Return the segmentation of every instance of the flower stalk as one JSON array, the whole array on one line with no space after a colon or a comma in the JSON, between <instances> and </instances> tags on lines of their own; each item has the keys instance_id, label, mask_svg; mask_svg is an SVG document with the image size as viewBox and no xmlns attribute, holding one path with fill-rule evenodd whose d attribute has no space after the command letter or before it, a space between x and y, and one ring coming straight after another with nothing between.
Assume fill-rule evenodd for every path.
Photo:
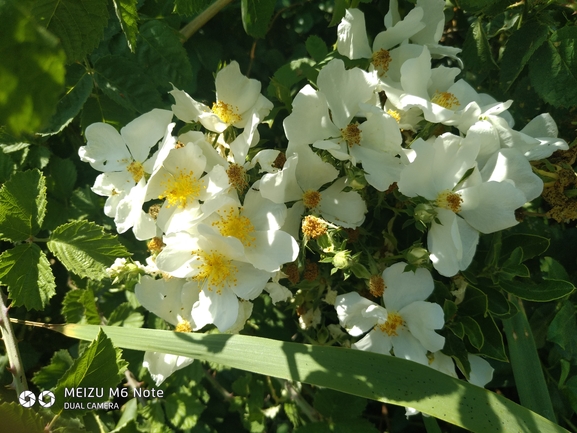
<instances>
[{"instance_id":1,"label":"flower stalk","mask_svg":"<svg viewBox=\"0 0 577 433\"><path fill-rule=\"evenodd\" d=\"M13 377L12 387L16 390L17 394L18 395L29 388L28 387L22 362L13 328L8 314L9 308L7 305L7 298L2 289L0 289L0 328L2 339L4 342L10 365L9 370Z\"/></svg>"}]
</instances>

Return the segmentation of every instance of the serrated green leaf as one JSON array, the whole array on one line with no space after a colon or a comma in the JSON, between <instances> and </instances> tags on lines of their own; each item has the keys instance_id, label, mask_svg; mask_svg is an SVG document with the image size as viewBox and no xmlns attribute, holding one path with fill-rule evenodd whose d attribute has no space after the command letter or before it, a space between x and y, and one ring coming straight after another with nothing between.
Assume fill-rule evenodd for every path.
<instances>
[{"instance_id":1,"label":"serrated green leaf","mask_svg":"<svg viewBox=\"0 0 577 433\"><path fill-rule=\"evenodd\" d=\"M113 0L113 2L116 14L126 38L129 49L134 53L136 46L136 42L138 30L138 23L137 0Z\"/></svg>"},{"instance_id":2,"label":"serrated green leaf","mask_svg":"<svg viewBox=\"0 0 577 433\"><path fill-rule=\"evenodd\" d=\"M35 0L32 13L41 24L60 39L69 63L81 60L97 46L102 38L104 30L108 22L107 0Z\"/></svg>"},{"instance_id":3,"label":"serrated green leaf","mask_svg":"<svg viewBox=\"0 0 577 433\"><path fill-rule=\"evenodd\" d=\"M197 422L206 406L199 401L198 397L180 394L178 395L172 394L166 397L164 406L165 406L166 413L172 424L179 429L188 430L196 426Z\"/></svg>"},{"instance_id":4,"label":"serrated green leaf","mask_svg":"<svg viewBox=\"0 0 577 433\"><path fill-rule=\"evenodd\" d=\"M476 13L488 8L500 0L459 0L458 3L459 7L465 11L471 13Z\"/></svg>"},{"instance_id":5,"label":"serrated green leaf","mask_svg":"<svg viewBox=\"0 0 577 433\"><path fill-rule=\"evenodd\" d=\"M110 98L115 102L125 107L140 113L144 113L156 108L161 108L165 105L162 101L160 94L152 80L139 64L119 55L103 56L95 62L94 67L96 81L100 89Z\"/></svg>"},{"instance_id":6,"label":"serrated green leaf","mask_svg":"<svg viewBox=\"0 0 577 433\"><path fill-rule=\"evenodd\" d=\"M100 324L101 320L96 304L93 292L89 289L81 289L77 290L72 290L67 293L62 303L62 313L67 323L77 323Z\"/></svg>"},{"instance_id":7,"label":"serrated green leaf","mask_svg":"<svg viewBox=\"0 0 577 433\"><path fill-rule=\"evenodd\" d=\"M142 327L144 323L144 316L140 313L134 310L134 308L127 302L126 302L119 305L110 315L108 319L108 326L122 326L138 328Z\"/></svg>"},{"instance_id":8,"label":"serrated green leaf","mask_svg":"<svg viewBox=\"0 0 577 433\"><path fill-rule=\"evenodd\" d=\"M307 51L311 56L317 63L322 61L327 56L328 52L327 46L323 40L319 37L315 35L310 35L307 39L305 44Z\"/></svg>"},{"instance_id":9,"label":"serrated green leaf","mask_svg":"<svg viewBox=\"0 0 577 433\"><path fill-rule=\"evenodd\" d=\"M32 309L41 310L45 307L49 300L55 293L55 286L54 277L51 270L50 265L44 253L36 244L30 243L25 243L3 252L0 256L0 284L8 286L9 297L13 300L13 306L25 306L28 310Z\"/></svg>"},{"instance_id":10,"label":"serrated green leaf","mask_svg":"<svg viewBox=\"0 0 577 433\"><path fill-rule=\"evenodd\" d=\"M114 347L111 341L101 330L94 340L66 372L58 382L54 390L56 400L51 409L55 414L63 411L64 403L85 401L85 398L80 398L73 396L65 396L65 391L74 388L93 388L102 391L102 397L96 397L89 399L94 402L103 402L109 400L109 389L117 386L128 364L121 358L122 351ZM85 411L79 409L74 411L74 416L82 415Z\"/></svg>"},{"instance_id":11,"label":"serrated green leaf","mask_svg":"<svg viewBox=\"0 0 577 433\"><path fill-rule=\"evenodd\" d=\"M577 26L566 26L552 34L548 41L542 44L529 61L529 76L536 91L546 102L556 107L567 107L577 105L577 58L574 54L577 50Z\"/></svg>"},{"instance_id":12,"label":"serrated green leaf","mask_svg":"<svg viewBox=\"0 0 577 433\"><path fill-rule=\"evenodd\" d=\"M4 403L0 403L0 418L3 430L12 433L41 433L45 432L44 428L46 423L42 416L29 408L25 408L17 403Z\"/></svg>"},{"instance_id":13,"label":"serrated green leaf","mask_svg":"<svg viewBox=\"0 0 577 433\"><path fill-rule=\"evenodd\" d=\"M243 26L247 34L256 38L263 38L268 31L270 21L274 11L276 0L241 0L241 13Z\"/></svg>"},{"instance_id":14,"label":"serrated green leaf","mask_svg":"<svg viewBox=\"0 0 577 433\"><path fill-rule=\"evenodd\" d=\"M49 364L43 367L33 375L32 382L40 389L45 390L53 388L71 366L74 361L67 349L61 349L54 354Z\"/></svg>"},{"instance_id":15,"label":"serrated green leaf","mask_svg":"<svg viewBox=\"0 0 577 433\"><path fill-rule=\"evenodd\" d=\"M76 183L77 175L77 171L73 162L69 159L63 159L55 156L50 159L49 168L50 175L48 179L48 191L59 199L66 201L70 198Z\"/></svg>"},{"instance_id":16,"label":"serrated green leaf","mask_svg":"<svg viewBox=\"0 0 577 433\"><path fill-rule=\"evenodd\" d=\"M9 155L5 153L0 150L0 186L4 183L15 173L16 169L16 164Z\"/></svg>"},{"instance_id":17,"label":"serrated green leaf","mask_svg":"<svg viewBox=\"0 0 577 433\"><path fill-rule=\"evenodd\" d=\"M57 100L64 87L66 55L60 46L57 38L38 25L31 19L21 3L10 0L0 3L0 14L2 21L0 28L0 94L0 125L6 125L12 133L34 132L42 128L53 112Z\"/></svg>"},{"instance_id":18,"label":"serrated green leaf","mask_svg":"<svg viewBox=\"0 0 577 433\"><path fill-rule=\"evenodd\" d=\"M91 325L52 325L51 329L61 332L70 337L91 341L100 330L104 330L115 345L128 349L148 350L185 356L251 372L302 382L388 403L410 407L475 432L484 433L498 430L506 432L529 431L567 433L563 428L495 393L444 374L427 366L403 359L375 353L336 347L303 344L242 335L182 333L149 329L139 329L119 327L98 327Z\"/></svg>"},{"instance_id":19,"label":"serrated green leaf","mask_svg":"<svg viewBox=\"0 0 577 433\"><path fill-rule=\"evenodd\" d=\"M508 91L522 71L531 57L547 38L548 32L547 26L537 23L537 25L533 22L526 22L521 28L516 30L511 36L508 41L503 54L501 62L500 79L501 85L505 91Z\"/></svg>"},{"instance_id":20,"label":"serrated green leaf","mask_svg":"<svg viewBox=\"0 0 577 433\"><path fill-rule=\"evenodd\" d=\"M0 238L9 240L13 242L22 241L27 239L37 234L42 224L46 210L46 189L44 176L37 170L30 170L23 172L18 172L13 175L10 180L5 183L0 190Z\"/></svg>"},{"instance_id":21,"label":"serrated green leaf","mask_svg":"<svg viewBox=\"0 0 577 433\"><path fill-rule=\"evenodd\" d=\"M56 113L52 116L46 129L42 131L41 135L52 135L61 132L74 118L80 111L90 95L93 88L93 78L88 73L85 68L76 64L70 66L67 71L66 84L66 90L59 100L56 107Z\"/></svg>"},{"instance_id":22,"label":"serrated green leaf","mask_svg":"<svg viewBox=\"0 0 577 433\"><path fill-rule=\"evenodd\" d=\"M129 255L124 246L122 246L115 236L104 233L103 228L91 222L85 221L75 221L59 227L53 231L48 242L48 247L67 268L79 276L99 280L107 276L105 268L111 265L116 257L125 257Z\"/></svg>"},{"instance_id":23,"label":"serrated green leaf","mask_svg":"<svg viewBox=\"0 0 577 433\"><path fill-rule=\"evenodd\" d=\"M164 22L156 20L152 20L141 26L138 38L136 53L136 58L138 62L156 84L158 86L167 90L171 89L170 82L180 89L186 88L193 79L192 68L185 49L183 47L178 33Z\"/></svg>"},{"instance_id":24,"label":"serrated green leaf","mask_svg":"<svg viewBox=\"0 0 577 433\"><path fill-rule=\"evenodd\" d=\"M472 23L463 45L462 57L465 65L468 70L475 71L476 74L484 74L494 69L498 69L492 54L492 50L485 31L483 27L483 20L479 18L474 22Z\"/></svg>"},{"instance_id":25,"label":"serrated green leaf","mask_svg":"<svg viewBox=\"0 0 577 433\"><path fill-rule=\"evenodd\" d=\"M509 281L503 280L499 282L499 286L504 290L522 299L538 302L546 302L561 298L570 294L576 288L568 281L550 279L537 283L528 279L521 281L517 280Z\"/></svg>"}]
</instances>

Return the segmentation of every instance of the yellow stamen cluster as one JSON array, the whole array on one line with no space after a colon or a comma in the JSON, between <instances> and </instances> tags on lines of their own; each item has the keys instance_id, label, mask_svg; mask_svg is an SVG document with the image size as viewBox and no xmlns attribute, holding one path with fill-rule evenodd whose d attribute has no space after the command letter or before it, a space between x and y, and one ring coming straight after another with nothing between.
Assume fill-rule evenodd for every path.
<instances>
[{"instance_id":1,"label":"yellow stamen cluster","mask_svg":"<svg viewBox=\"0 0 577 433\"><path fill-rule=\"evenodd\" d=\"M383 278L379 275L374 275L370 277L369 282L369 290L372 296L377 297L377 298L383 296L386 287Z\"/></svg>"},{"instance_id":2,"label":"yellow stamen cluster","mask_svg":"<svg viewBox=\"0 0 577 433\"><path fill-rule=\"evenodd\" d=\"M439 193L435 202L438 207L450 210L455 213L459 213L461 209L461 205L463 200L460 194L453 192L449 190L446 190Z\"/></svg>"},{"instance_id":3,"label":"yellow stamen cluster","mask_svg":"<svg viewBox=\"0 0 577 433\"><path fill-rule=\"evenodd\" d=\"M380 49L380 50L372 54L372 63L375 69L379 71L379 76L385 75L388 70L391 59L390 52L384 49Z\"/></svg>"},{"instance_id":4,"label":"yellow stamen cluster","mask_svg":"<svg viewBox=\"0 0 577 433\"><path fill-rule=\"evenodd\" d=\"M385 112L389 115L398 123L400 123L401 119L401 117L398 111L391 109L389 109Z\"/></svg>"},{"instance_id":5,"label":"yellow stamen cluster","mask_svg":"<svg viewBox=\"0 0 577 433\"><path fill-rule=\"evenodd\" d=\"M341 129L341 133L342 137L347 143L349 147L353 147L355 145L360 145L361 137L361 131L358 126L358 122L353 124L349 124L346 128Z\"/></svg>"},{"instance_id":6,"label":"yellow stamen cluster","mask_svg":"<svg viewBox=\"0 0 577 433\"><path fill-rule=\"evenodd\" d=\"M218 116L223 122L229 124L233 124L241 121L242 117L237 113L238 109L235 107L222 101L218 101L212 104L212 112Z\"/></svg>"},{"instance_id":7,"label":"yellow stamen cluster","mask_svg":"<svg viewBox=\"0 0 577 433\"><path fill-rule=\"evenodd\" d=\"M161 206L157 204L152 204L154 205L151 205L148 211L148 213L152 218L156 220L160 211L161 207Z\"/></svg>"},{"instance_id":8,"label":"yellow stamen cluster","mask_svg":"<svg viewBox=\"0 0 577 433\"><path fill-rule=\"evenodd\" d=\"M304 206L308 209L313 209L317 207L320 203L321 199L321 195L318 191L312 190L309 190L305 191L302 198Z\"/></svg>"},{"instance_id":9,"label":"yellow stamen cluster","mask_svg":"<svg viewBox=\"0 0 577 433\"><path fill-rule=\"evenodd\" d=\"M455 95L449 92L438 92L437 90L430 101L447 109L452 109L456 108L460 106L460 102Z\"/></svg>"},{"instance_id":10,"label":"yellow stamen cluster","mask_svg":"<svg viewBox=\"0 0 577 433\"><path fill-rule=\"evenodd\" d=\"M147 243L147 249L153 254L157 254L161 252L165 245L161 237L154 237L149 241Z\"/></svg>"},{"instance_id":11,"label":"yellow stamen cluster","mask_svg":"<svg viewBox=\"0 0 577 433\"><path fill-rule=\"evenodd\" d=\"M230 236L235 237L241 241L244 246L248 247L252 246L256 239L254 235L255 229L249 218L239 214L239 209L231 206L230 208L222 212L221 213L221 219L212 223L212 225L216 227L223 236Z\"/></svg>"},{"instance_id":12,"label":"yellow stamen cluster","mask_svg":"<svg viewBox=\"0 0 577 433\"><path fill-rule=\"evenodd\" d=\"M386 322L382 324L377 325L381 331L385 333L389 336L398 336L397 332L397 328L403 325L404 322L400 314L393 312L389 312Z\"/></svg>"},{"instance_id":13,"label":"yellow stamen cluster","mask_svg":"<svg viewBox=\"0 0 577 433\"><path fill-rule=\"evenodd\" d=\"M185 144L179 140L177 140L174 147L175 149L179 149L185 147Z\"/></svg>"},{"instance_id":14,"label":"yellow stamen cluster","mask_svg":"<svg viewBox=\"0 0 577 433\"><path fill-rule=\"evenodd\" d=\"M144 175L144 169L141 163L137 161L133 161L128 165L127 170L132 176L135 182L137 183L141 180Z\"/></svg>"},{"instance_id":15,"label":"yellow stamen cluster","mask_svg":"<svg viewBox=\"0 0 577 433\"><path fill-rule=\"evenodd\" d=\"M201 192L204 187L200 181L195 177L192 171L185 172L184 170L179 170L177 175L172 176L162 183L164 187L164 193L158 197L161 199L166 198L168 203L167 207L178 206L180 209L186 207L189 202L198 198Z\"/></svg>"},{"instance_id":16,"label":"yellow stamen cluster","mask_svg":"<svg viewBox=\"0 0 577 433\"><path fill-rule=\"evenodd\" d=\"M208 252L200 250L196 250L191 253L197 256L197 260L202 261L199 267L199 272L193 279L205 282L206 286L209 291L215 290L217 294L220 294L225 285L236 285L237 280L236 275L238 271L237 267L233 265L231 260L219 252L212 250Z\"/></svg>"},{"instance_id":17,"label":"yellow stamen cluster","mask_svg":"<svg viewBox=\"0 0 577 433\"><path fill-rule=\"evenodd\" d=\"M246 172L244 168L238 164L234 163L230 164L226 171L229 181L230 185L232 185L237 191L242 192L247 188L248 184L246 178Z\"/></svg>"},{"instance_id":18,"label":"yellow stamen cluster","mask_svg":"<svg viewBox=\"0 0 577 433\"><path fill-rule=\"evenodd\" d=\"M175 330L177 332L192 332L192 327L189 321L183 319L176 325Z\"/></svg>"},{"instance_id":19,"label":"yellow stamen cluster","mask_svg":"<svg viewBox=\"0 0 577 433\"><path fill-rule=\"evenodd\" d=\"M311 215L304 216L301 227L302 232L305 236L309 238L316 239L324 235L327 231L327 224L321 219Z\"/></svg>"}]
</instances>

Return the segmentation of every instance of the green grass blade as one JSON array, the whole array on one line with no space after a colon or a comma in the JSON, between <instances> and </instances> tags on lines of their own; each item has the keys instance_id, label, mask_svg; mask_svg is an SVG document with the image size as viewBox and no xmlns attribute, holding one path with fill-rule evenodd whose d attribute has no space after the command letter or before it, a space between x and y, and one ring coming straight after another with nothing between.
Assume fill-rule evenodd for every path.
<instances>
[{"instance_id":1,"label":"green grass blade","mask_svg":"<svg viewBox=\"0 0 577 433\"><path fill-rule=\"evenodd\" d=\"M315 346L240 335L180 333L158 330L71 324L48 326L70 337L85 340L93 340L101 327L117 347L138 350L149 350L186 356L252 372L312 384L387 403L412 407L424 413L472 431L481 433L492 432L568 432L562 428L537 414L492 392L453 378L423 365L390 356L336 347Z\"/></svg>"},{"instance_id":2,"label":"green grass blade","mask_svg":"<svg viewBox=\"0 0 577 433\"><path fill-rule=\"evenodd\" d=\"M521 404L531 410L556 423L555 415L549 393L531 329L524 311L521 299L510 299L519 305L519 311L511 318L503 321L509 349L509 355Z\"/></svg>"}]
</instances>

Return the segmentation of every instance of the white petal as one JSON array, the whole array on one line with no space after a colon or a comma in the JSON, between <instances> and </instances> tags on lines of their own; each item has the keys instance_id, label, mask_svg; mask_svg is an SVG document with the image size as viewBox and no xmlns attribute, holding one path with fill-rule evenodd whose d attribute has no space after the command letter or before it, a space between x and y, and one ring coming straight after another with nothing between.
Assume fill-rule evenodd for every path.
<instances>
[{"instance_id":1,"label":"white petal","mask_svg":"<svg viewBox=\"0 0 577 433\"><path fill-rule=\"evenodd\" d=\"M277 302L282 302L292 298L293 294L290 290L278 283L274 282L270 282L265 285L265 291L269 293L271 300L274 306Z\"/></svg>"},{"instance_id":2,"label":"white petal","mask_svg":"<svg viewBox=\"0 0 577 433\"><path fill-rule=\"evenodd\" d=\"M321 192L321 201L319 206L319 210L324 218L328 221L346 228L355 228L361 225L364 221L367 210L366 204L358 192L354 191L343 192L346 185L346 178L341 178L333 183L330 187Z\"/></svg>"},{"instance_id":3,"label":"white petal","mask_svg":"<svg viewBox=\"0 0 577 433\"><path fill-rule=\"evenodd\" d=\"M382 276L386 288L383 295L385 307L390 310L399 311L405 307L417 301L423 301L429 297L434 289L434 281L429 271L424 268L418 268L415 272L411 271L405 272L404 270L407 265L405 262L398 262L383 271Z\"/></svg>"},{"instance_id":4,"label":"white petal","mask_svg":"<svg viewBox=\"0 0 577 433\"><path fill-rule=\"evenodd\" d=\"M184 279L172 278L167 280L161 279L157 280L145 274L135 286L135 293L136 297L142 306L159 317L176 326L181 318L191 321L190 311L192 307L192 303L184 306L182 299L183 287L186 281ZM195 323L190 323L193 327Z\"/></svg>"},{"instance_id":5,"label":"white petal","mask_svg":"<svg viewBox=\"0 0 577 433\"><path fill-rule=\"evenodd\" d=\"M390 355L390 351L392 347L392 339L388 335L384 333L379 330L373 330L360 340L353 344L352 347L359 350L372 352L386 355Z\"/></svg>"},{"instance_id":6,"label":"white petal","mask_svg":"<svg viewBox=\"0 0 577 433\"><path fill-rule=\"evenodd\" d=\"M194 360L194 359L176 355L157 352L146 351L144 355L143 366L148 369L151 376L155 382L156 386L160 386L166 378L176 371L190 365Z\"/></svg>"},{"instance_id":7,"label":"white petal","mask_svg":"<svg viewBox=\"0 0 577 433\"><path fill-rule=\"evenodd\" d=\"M238 300L235 294L229 290L224 290L217 292L210 290L203 289L199 294L199 301L195 303L192 309L192 317L197 327L196 329L200 329L208 324L215 324L218 328L220 332L226 331L235 324L238 316Z\"/></svg>"},{"instance_id":8,"label":"white petal","mask_svg":"<svg viewBox=\"0 0 577 433\"><path fill-rule=\"evenodd\" d=\"M216 77L215 84L217 97L219 101L223 101L236 107L239 114L248 111L256 102L260 94L261 86L260 82L254 79L249 79L240 72L239 64L235 61L233 61L218 72Z\"/></svg>"},{"instance_id":9,"label":"white petal","mask_svg":"<svg viewBox=\"0 0 577 433\"><path fill-rule=\"evenodd\" d=\"M444 325L444 313L442 308L439 304L422 301L417 301L408 305L399 312L405 321L406 325L413 336L429 351L434 352L441 350L444 346L445 338L434 331L436 329L441 329Z\"/></svg>"},{"instance_id":10,"label":"white petal","mask_svg":"<svg viewBox=\"0 0 577 433\"><path fill-rule=\"evenodd\" d=\"M368 58L372 57L372 52L368 42L365 26L365 21L363 12L356 8L345 10L345 15L338 26L337 31L337 49L340 54L351 59Z\"/></svg>"},{"instance_id":11,"label":"white petal","mask_svg":"<svg viewBox=\"0 0 577 433\"><path fill-rule=\"evenodd\" d=\"M258 231L254 232L255 241L253 245L245 248L245 254L248 261L256 268L270 272L274 272L280 269L281 265L292 262L297 258L299 250L298 244L292 236L280 230Z\"/></svg>"},{"instance_id":12,"label":"white petal","mask_svg":"<svg viewBox=\"0 0 577 433\"><path fill-rule=\"evenodd\" d=\"M469 354L468 359L470 363L471 369L469 377L469 382L473 384L478 386L483 387L492 380L494 370L489 363L484 359L479 356Z\"/></svg>"},{"instance_id":13,"label":"white petal","mask_svg":"<svg viewBox=\"0 0 577 433\"><path fill-rule=\"evenodd\" d=\"M81 160L85 162L89 162L94 169L104 172L119 171L123 171L128 164L132 161L132 157L122 137L114 127L108 124L102 123L93 123L86 128L85 135L88 144L79 148L79 155Z\"/></svg>"},{"instance_id":14,"label":"white petal","mask_svg":"<svg viewBox=\"0 0 577 433\"><path fill-rule=\"evenodd\" d=\"M143 162L148 158L151 148L160 141L165 134L173 116L172 111L159 109L155 109L142 115L132 121L122 128L120 132L128 147L134 159L139 162Z\"/></svg>"},{"instance_id":15,"label":"white petal","mask_svg":"<svg viewBox=\"0 0 577 433\"><path fill-rule=\"evenodd\" d=\"M359 336L371 329L379 322L379 311L382 316L386 317L386 311L380 311L384 309L373 302L361 296L356 292L351 292L346 294L337 296L335 306L341 326L346 329L349 334L353 336ZM367 313L367 309L371 307L378 307L377 309L373 308L373 314Z\"/></svg>"},{"instance_id":16,"label":"white petal","mask_svg":"<svg viewBox=\"0 0 577 433\"><path fill-rule=\"evenodd\" d=\"M428 365L428 359L426 355L427 351L419 341L407 330L401 327L397 328L398 336L391 338L394 354L397 357L417 362L424 365Z\"/></svg>"},{"instance_id":17,"label":"white petal","mask_svg":"<svg viewBox=\"0 0 577 433\"><path fill-rule=\"evenodd\" d=\"M174 114L182 121L189 123L198 121L199 117L202 113L209 112L210 110L207 106L194 100L186 92L176 89L173 85L173 90L169 92L174 98L176 102L171 107Z\"/></svg>"}]
</instances>

